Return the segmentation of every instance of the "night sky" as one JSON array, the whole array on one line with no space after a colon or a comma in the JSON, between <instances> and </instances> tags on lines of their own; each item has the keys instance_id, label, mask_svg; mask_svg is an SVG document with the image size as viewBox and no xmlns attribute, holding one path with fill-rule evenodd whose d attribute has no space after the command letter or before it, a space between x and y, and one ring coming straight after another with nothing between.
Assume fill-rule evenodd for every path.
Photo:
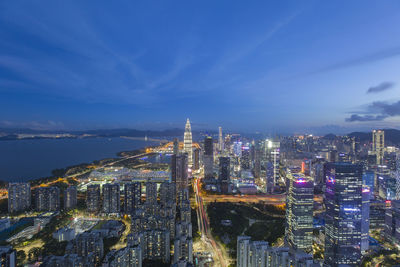
<instances>
[{"instance_id":1,"label":"night sky","mask_svg":"<svg viewBox=\"0 0 400 267\"><path fill-rule=\"evenodd\" d=\"M271 1L100 1L50 1L0 1L0 127L26 127L38 129L85 129L125 127L143 129L183 128L187 117L193 122L193 128L214 129L218 126L234 131L311 132L343 132L360 129L400 127L400 0Z\"/></svg>"}]
</instances>

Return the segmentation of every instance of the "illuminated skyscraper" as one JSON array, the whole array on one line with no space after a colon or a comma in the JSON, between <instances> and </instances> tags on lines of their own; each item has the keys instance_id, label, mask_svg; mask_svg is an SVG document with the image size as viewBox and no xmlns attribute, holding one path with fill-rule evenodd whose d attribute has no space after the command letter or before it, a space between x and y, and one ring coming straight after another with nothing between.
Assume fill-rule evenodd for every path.
<instances>
[{"instance_id":1,"label":"illuminated skyscraper","mask_svg":"<svg viewBox=\"0 0 400 267\"><path fill-rule=\"evenodd\" d=\"M363 212L362 179L362 165L354 164L343 162L337 163L328 163L326 170L326 180L325 203L326 208L325 223L325 248L324 261L325 266L359 266L361 259L362 221Z\"/></svg>"},{"instance_id":2,"label":"illuminated skyscraper","mask_svg":"<svg viewBox=\"0 0 400 267\"><path fill-rule=\"evenodd\" d=\"M188 157L188 166L189 168L192 167L193 160L192 141L192 136L191 127L189 119L187 119L184 136L184 152L187 153Z\"/></svg>"},{"instance_id":3,"label":"illuminated skyscraper","mask_svg":"<svg viewBox=\"0 0 400 267\"><path fill-rule=\"evenodd\" d=\"M397 152L396 155L396 175L396 197L395 195L396 200L400 200L400 152Z\"/></svg>"},{"instance_id":4,"label":"illuminated skyscraper","mask_svg":"<svg viewBox=\"0 0 400 267\"><path fill-rule=\"evenodd\" d=\"M384 150L385 146L384 139L384 131L382 130L373 130L372 133L372 149L376 156L376 164L379 165L383 165L384 157Z\"/></svg>"},{"instance_id":5,"label":"illuminated skyscraper","mask_svg":"<svg viewBox=\"0 0 400 267\"><path fill-rule=\"evenodd\" d=\"M182 189L183 189L187 188L188 184L188 157L186 153L184 154L172 155L171 160L171 178L172 182L176 184L176 186L177 192Z\"/></svg>"},{"instance_id":6,"label":"illuminated skyscraper","mask_svg":"<svg viewBox=\"0 0 400 267\"><path fill-rule=\"evenodd\" d=\"M306 252L312 252L313 224L313 201L314 193L313 178L302 174L291 174L289 171L287 179L286 218L286 229L285 240L289 247L295 251L302 250Z\"/></svg>"},{"instance_id":7,"label":"illuminated skyscraper","mask_svg":"<svg viewBox=\"0 0 400 267\"><path fill-rule=\"evenodd\" d=\"M176 138L174 138L173 145L173 154L178 154L179 152L179 140Z\"/></svg>"},{"instance_id":8,"label":"illuminated skyscraper","mask_svg":"<svg viewBox=\"0 0 400 267\"><path fill-rule=\"evenodd\" d=\"M214 161L213 154L213 141L212 137L209 136L205 138L204 143L204 153L203 157L204 169L204 174L205 178L212 178L213 176L213 165Z\"/></svg>"},{"instance_id":9,"label":"illuminated skyscraper","mask_svg":"<svg viewBox=\"0 0 400 267\"><path fill-rule=\"evenodd\" d=\"M222 131L222 127L219 127L219 133L218 144L218 148L221 154L224 150L224 144Z\"/></svg>"}]
</instances>

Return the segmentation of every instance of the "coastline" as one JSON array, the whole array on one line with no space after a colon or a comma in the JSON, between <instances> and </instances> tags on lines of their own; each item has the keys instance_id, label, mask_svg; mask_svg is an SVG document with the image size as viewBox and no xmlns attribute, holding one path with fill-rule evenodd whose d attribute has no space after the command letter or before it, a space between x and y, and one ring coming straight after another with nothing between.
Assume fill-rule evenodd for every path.
<instances>
[{"instance_id":1,"label":"coastline","mask_svg":"<svg viewBox=\"0 0 400 267\"><path fill-rule=\"evenodd\" d=\"M60 168L55 168L50 171L51 175L47 176L42 176L37 178L33 178L27 179L23 182L28 182L34 185L43 183L47 183L51 181L56 180L60 178L68 176L69 177L76 176L76 178L81 177L95 168L101 168L108 165L113 164L116 162L122 163L127 160L132 156L142 153L145 153L146 148L151 148L159 146L155 144L149 144L136 149L130 150L122 150L115 153L113 157L108 157L97 160L70 165ZM6 187L8 183L12 182L14 181L0 180L0 188ZM140 141L144 141L144 138L124 138L122 137L120 138ZM18 180L14 182L18 182L23 180Z\"/></svg>"}]
</instances>

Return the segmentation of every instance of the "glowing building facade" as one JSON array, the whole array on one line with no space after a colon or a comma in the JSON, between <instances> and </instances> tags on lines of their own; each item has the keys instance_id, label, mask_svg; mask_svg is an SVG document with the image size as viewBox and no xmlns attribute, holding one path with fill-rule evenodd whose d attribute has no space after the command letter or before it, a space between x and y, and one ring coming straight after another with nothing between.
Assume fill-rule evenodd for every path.
<instances>
[{"instance_id":1,"label":"glowing building facade","mask_svg":"<svg viewBox=\"0 0 400 267\"><path fill-rule=\"evenodd\" d=\"M308 252L312 251L313 231L313 199L314 193L313 178L300 173L296 174L292 174L289 172L287 179L286 219L285 240L288 246L295 251L302 250Z\"/></svg>"},{"instance_id":2,"label":"glowing building facade","mask_svg":"<svg viewBox=\"0 0 400 267\"><path fill-rule=\"evenodd\" d=\"M191 168L193 163L193 159L192 140L192 136L191 127L189 119L187 119L184 136L184 152L187 153L188 157L188 164L189 168Z\"/></svg>"}]
</instances>

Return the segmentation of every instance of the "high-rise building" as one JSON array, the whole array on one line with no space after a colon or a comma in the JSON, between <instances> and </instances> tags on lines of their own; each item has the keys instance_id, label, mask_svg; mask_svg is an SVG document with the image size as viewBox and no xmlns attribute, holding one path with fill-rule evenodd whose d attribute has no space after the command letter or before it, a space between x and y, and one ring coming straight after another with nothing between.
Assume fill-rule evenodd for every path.
<instances>
[{"instance_id":1,"label":"high-rise building","mask_svg":"<svg viewBox=\"0 0 400 267\"><path fill-rule=\"evenodd\" d=\"M77 203L77 187L75 186L70 186L65 190L64 195L64 208L67 209L73 209L76 207Z\"/></svg>"},{"instance_id":2,"label":"high-rise building","mask_svg":"<svg viewBox=\"0 0 400 267\"><path fill-rule=\"evenodd\" d=\"M395 201L391 201L391 205L390 207L386 209L385 220L385 237L389 240L394 242L400 245L400 200L393 200Z\"/></svg>"},{"instance_id":3,"label":"high-rise building","mask_svg":"<svg viewBox=\"0 0 400 267\"><path fill-rule=\"evenodd\" d=\"M143 261L141 248L138 246L127 246L118 250L111 250L105 257L102 264L102 267L142 267L142 261Z\"/></svg>"},{"instance_id":4,"label":"high-rise building","mask_svg":"<svg viewBox=\"0 0 400 267\"><path fill-rule=\"evenodd\" d=\"M384 152L385 148L384 135L384 131L382 130L373 130L372 133L372 149L376 156L376 164L379 165L384 165Z\"/></svg>"},{"instance_id":5,"label":"high-rise building","mask_svg":"<svg viewBox=\"0 0 400 267\"><path fill-rule=\"evenodd\" d=\"M182 154L175 155L172 155L171 160L171 178L172 182L176 184L177 190L177 191L187 187L188 185L188 157L186 153Z\"/></svg>"},{"instance_id":6,"label":"high-rise building","mask_svg":"<svg viewBox=\"0 0 400 267\"><path fill-rule=\"evenodd\" d=\"M160 201L161 203L164 207L168 205L168 203L176 203L176 185L173 183L166 181L160 184Z\"/></svg>"},{"instance_id":7,"label":"high-rise building","mask_svg":"<svg viewBox=\"0 0 400 267\"><path fill-rule=\"evenodd\" d=\"M93 256L97 266L99 266L104 254L104 248L103 239L99 233L91 232L85 232L76 236L76 238L70 242L68 244L66 248L66 254L77 254L78 256L86 258L86 257Z\"/></svg>"},{"instance_id":8,"label":"high-rise building","mask_svg":"<svg viewBox=\"0 0 400 267\"><path fill-rule=\"evenodd\" d=\"M251 169L250 152L250 148L247 144L246 146L242 146L241 159L240 157L241 168L245 170L249 170Z\"/></svg>"},{"instance_id":9,"label":"high-rise building","mask_svg":"<svg viewBox=\"0 0 400 267\"><path fill-rule=\"evenodd\" d=\"M373 197L374 192L375 188L375 172L370 170L368 170L363 173L362 180L363 185L365 185L369 187L370 193L370 197Z\"/></svg>"},{"instance_id":10,"label":"high-rise building","mask_svg":"<svg viewBox=\"0 0 400 267\"><path fill-rule=\"evenodd\" d=\"M36 189L35 196L35 206L37 211L56 211L60 209L60 190L58 187L52 186L54 187L40 187Z\"/></svg>"},{"instance_id":11,"label":"high-rise building","mask_svg":"<svg viewBox=\"0 0 400 267\"><path fill-rule=\"evenodd\" d=\"M204 141L204 151L203 158L204 170L204 174L205 178L213 178L214 174L213 173L214 160L213 145L213 141L212 137L208 136L207 136Z\"/></svg>"},{"instance_id":12,"label":"high-rise building","mask_svg":"<svg viewBox=\"0 0 400 267\"><path fill-rule=\"evenodd\" d=\"M296 174L291 174L289 171L287 179L286 218L285 240L288 246L293 249L293 251L303 250L305 252L312 252L313 230L313 203L314 191L313 178L300 173Z\"/></svg>"},{"instance_id":13,"label":"high-rise building","mask_svg":"<svg viewBox=\"0 0 400 267\"><path fill-rule=\"evenodd\" d=\"M120 188L119 184L115 184L110 183L103 185L103 207L102 211L107 214L118 213L120 212Z\"/></svg>"},{"instance_id":14,"label":"high-rise building","mask_svg":"<svg viewBox=\"0 0 400 267\"><path fill-rule=\"evenodd\" d=\"M181 222L177 224L176 225L176 235L174 243L174 263L178 262L180 259L184 259L189 262L193 262L193 249L192 230L192 226L190 222L191 221L187 222Z\"/></svg>"},{"instance_id":15,"label":"high-rise building","mask_svg":"<svg viewBox=\"0 0 400 267\"><path fill-rule=\"evenodd\" d=\"M364 255L369 248L369 238L370 218L370 190L368 186L367 185L363 185L362 192L362 207L361 234L361 253Z\"/></svg>"},{"instance_id":16,"label":"high-rise building","mask_svg":"<svg viewBox=\"0 0 400 267\"><path fill-rule=\"evenodd\" d=\"M28 183L9 183L8 190L8 209L9 213L11 213L23 211L29 209L31 205L31 193L30 184Z\"/></svg>"},{"instance_id":17,"label":"high-rise building","mask_svg":"<svg viewBox=\"0 0 400 267\"><path fill-rule=\"evenodd\" d=\"M146 204L149 205L153 205L157 204L157 183L151 182L147 182L146 185Z\"/></svg>"},{"instance_id":18,"label":"high-rise building","mask_svg":"<svg viewBox=\"0 0 400 267\"><path fill-rule=\"evenodd\" d=\"M326 209L325 222L325 252L324 257L326 266L339 266L343 265L354 266L358 266L361 260L362 206L362 173L363 169L362 165L341 162L339 163L328 163L326 167L326 179L325 202Z\"/></svg>"},{"instance_id":19,"label":"high-rise building","mask_svg":"<svg viewBox=\"0 0 400 267\"><path fill-rule=\"evenodd\" d=\"M263 151L261 159L263 166L266 166L267 170L267 186L266 191L268 192L272 192L274 187L280 180L280 142L267 139L263 143Z\"/></svg>"},{"instance_id":20,"label":"high-rise building","mask_svg":"<svg viewBox=\"0 0 400 267\"><path fill-rule=\"evenodd\" d=\"M98 212L100 209L100 202L101 198L100 185L98 184L87 185L86 199L87 211L90 212Z\"/></svg>"},{"instance_id":21,"label":"high-rise building","mask_svg":"<svg viewBox=\"0 0 400 267\"><path fill-rule=\"evenodd\" d=\"M136 210L140 208L141 202L141 183L139 182L129 182L131 183L126 183L124 186L124 210L126 214L133 214Z\"/></svg>"},{"instance_id":22,"label":"high-rise building","mask_svg":"<svg viewBox=\"0 0 400 267\"><path fill-rule=\"evenodd\" d=\"M267 241L252 241L250 237L246 236L237 236L237 267L286 267L290 266L297 267L309 267L320 266L319 262L314 262L312 255L301 251L296 252L290 251L290 248L286 247L270 247Z\"/></svg>"},{"instance_id":23,"label":"high-rise building","mask_svg":"<svg viewBox=\"0 0 400 267\"><path fill-rule=\"evenodd\" d=\"M198 148L195 148L193 152L193 165L192 169L194 170L198 170L200 167L200 151L202 151Z\"/></svg>"},{"instance_id":24,"label":"high-rise building","mask_svg":"<svg viewBox=\"0 0 400 267\"><path fill-rule=\"evenodd\" d=\"M160 260L167 263L170 261L170 235L168 230L149 230L145 232L146 237L145 238L146 243L145 246L145 254L144 258L154 260Z\"/></svg>"},{"instance_id":25,"label":"high-rise building","mask_svg":"<svg viewBox=\"0 0 400 267\"><path fill-rule=\"evenodd\" d=\"M224 150L224 142L223 138L222 127L219 127L219 132L218 145L218 149L221 154Z\"/></svg>"},{"instance_id":26,"label":"high-rise building","mask_svg":"<svg viewBox=\"0 0 400 267\"><path fill-rule=\"evenodd\" d=\"M175 154L175 155L179 153L179 142L178 138L174 138L173 145L173 154Z\"/></svg>"},{"instance_id":27,"label":"high-rise building","mask_svg":"<svg viewBox=\"0 0 400 267\"><path fill-rule=\"evenodd\" d=\"M10 246L0 246L0 266L9 267L15 267L16 265L16 251Z\"/></svg>"},{"instance_id":28,"label":"high-rise building","mask_svg":"<svg viewBox=\"0 0 400 267\"><path fill-rule=\"evenodd\" d=\"M230 181L230 158L228 157L219 157L219 170L218 179L220 182L225 181Z\"/></svg>"},{"instance_id":29,"label":"high-rise building","mask_svg":"<svg viewBox=\"0 0 400 267\"><path fill-rule=\"evenodd\" d=\"M192 136L191 127L189 119L188 118L185 126L184 141L184 152L187 153L188 157L188 167L191 168L192 166L193 159L192 140Z\"/></svg>"},{"instance_id":30,"label":"high-rise building","mask_svg":"<svg viewBox=\"0 0 400 267\"><path fill-rule=\"evenodd\" d=\"M396 200L400 200L400 152L399 150L396 154L396 173L395 171L396 179L396 197L395 195Z\"/></svg>"}]
</instances>

